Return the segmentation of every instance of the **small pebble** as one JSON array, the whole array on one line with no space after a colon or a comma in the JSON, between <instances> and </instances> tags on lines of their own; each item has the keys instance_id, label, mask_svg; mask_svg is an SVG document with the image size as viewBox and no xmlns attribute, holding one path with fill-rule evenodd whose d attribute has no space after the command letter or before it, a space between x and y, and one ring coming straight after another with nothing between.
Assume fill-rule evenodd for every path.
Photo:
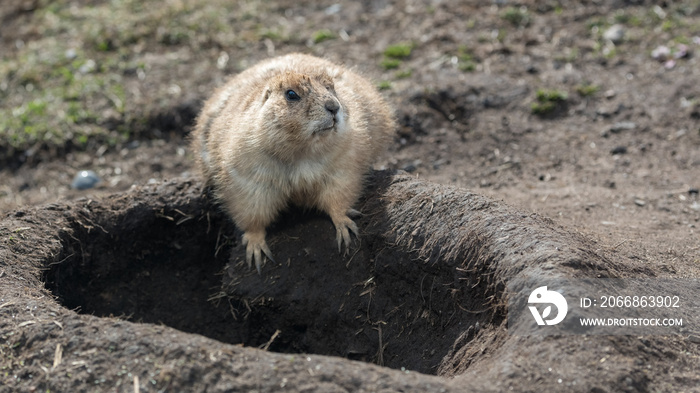
<instances>
[{"instance_id":1,"label":"small pebble","mask_svg":"<svg viewBox=\"0 0 700 393\"><path fill-rule=\"evenodd\" d=\"M433 162L433 169L437 170L441 168L441 167L449 161L443 158L441 159L439 159Z\"/></svg>"},{"instance_id":2,"label":"small pebble","mask_svg":"<svg viewBox=\"0 0 700 393\"><path fill-rule=\"evenodd\" d=\"M700 194L700 190L697 188L691 188L688 190L688 194L692 195L696 195Z\"/></svg>"},{"instance_id":3,"label":"small pebble","mask_svg":"<svg viewBox=\"0 0 700 393\"><path fill-rule=\"evenodd\" d=\"M402 169L407 172L411 173L413 172L417 169L415 165L413 164L406 164Z\"/></svg>"},{"instance_id":4,"label":"small pebble","mask_svg":"<svg viewBox=\"0 0 700 393\"><path fill-rule=\"evenodd\" d=\"M327 7L325 10L326 15L332 15L336 14L340 12L342 8L342 4L338 3Z\"/></svg>"},{"instance_id":5,"label":"small pebble","mask_svg":"<svg viewBox=\"0 0 700 393\"><path fill-rule=\"evenodd\" d=\"M416 160L415 160L411 163L406 164L402 169L407 172L411 173L417 170L417 169L422 163L422 161L418 159Z\"/></svg>"},{"instance_id":6,"label":"small pebble","mask_svg":"<svg viewBox=\"0 0 700 393\"><path fill-rule=\"evenodd\" d=\"M644 200L640 199L635 199L634 202L636 205L642 207L646 205L646 202Z\"/></svg>"},{"instance_id":7,"label":"small pebble","mask_svg":"<svg viewBox=\"0 0 700 393\"><path fill-rule=\"evenodd\" d=\"M688 54L688 48L687 46L683 44L679 44L676 49L676 50L673 55L675 59L685 58Z\"/></svg>"},{"instance_id":8,"label":"small pebble","mask_svg":"<svg viewBox=\"0 0 700 393\"><path fill-rule=\"evenodd\" d=\"M613 133L618 133L621 131L628 130L632 130L636 128L636 123L632 122L619 122L614 124L614 125L610 127L609 131Z\"/></svg>"},{"instance_id":9,"label":"small pebble","mask_svg":"<svg viewBox=\"0 0 700 393\"><path fill-rule=\"evenodd\" d=\"M76 50L71 48L65 51L65 56L68 60L72 60L76 58L77 56Z\"/></svg>"},{"instance_id":10,"label":"small pebble","mask_svg":"<svg viewBox=\"0 0 700 393\"><path fill-rule=\"evenodd\" d=\"M83 190L92 188L100 182L100 178L98 176L94 171L90 170L82 170L76 174L71 185L72 188L80 190Z\"/></svg>"},{"instance_id":11,"label":"small pebble","mask_svg":"<svg viewBox=\"0 0 700 393\"><path fill-rule=\"evenodd\" d=\"M623 41L625 35L625 31L622 25L618 24L613 25L604 32L603 37L608 40L615 44L618 44Z\"/></svg>"},{"instance_id":12,"label":"small pebble","mask_svg":"<svg viewBox=\"0 0 700 393\"><path fill-rule=\"evenodd\" d=\"M618 146L611 150L611 154L613 155L617 155L626 154L627 152L627 148L624 146Z\"/></svg>"},{"instance_id":13,"label":"small pebble","mask_svg":"<svg viewBox=\"0 0 700 393\"><path fill-rule=\"evenodd\" d=\"M651 53L652 58L657 59L655 60L666 61L671 54L671 49L666 46L661 45L655 48Z\"/></svg>"}]
</instances>

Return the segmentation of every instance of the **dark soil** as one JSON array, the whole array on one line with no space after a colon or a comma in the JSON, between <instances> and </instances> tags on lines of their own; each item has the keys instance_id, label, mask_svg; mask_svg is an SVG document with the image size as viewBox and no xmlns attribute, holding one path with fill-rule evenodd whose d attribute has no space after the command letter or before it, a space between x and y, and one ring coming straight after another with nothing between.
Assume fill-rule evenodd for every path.
<instances>
[{"instance_id":1,"label":"dark soil","mask_svg":"<svg viewBox=\"0 0 700 393\"><path fill-rule=\"evenodd\" d=\"M262 276L242 264L244 247L237 243L233 226L193 181L163 183L104 198L15 211L3 220L0 232L8 240L0 249L4 262L2 324L7 388L27 390L128 390L137 376L142 389L160 391L288 390L293 391L398 391L531 390L528 380L540 389L582 391L644 391L671 376L693 386L697 385L697 345L681 337L663 338L579 336L541 338L508 335L505 326L505 284L528 277L628 277L654 274L653 270L634 261L609 256L594 243L538 215L521 213L503 204L456 188L435 185L406 176L377 172L360 207L366 213L359 222L363 236L347 256L337 255L330 220L314 214L290 210L270 232L270 243L280 263L266 263ZM383 365L395 371L363 363L340 361L338 357ZM603 359L610 359L604 368L590 368ZM235 262L226 264L232 252Z\"/></svg>"},{"instance_id":2,"label":"dark soil","mask_svg":"<svg viewBox=\"0 0 700 393\"><path fill-rule=\"evenodd\" d=\"M693 37L700 35L698 3L617 2L520 2L530 19L516 27L504 17L510 6L481 2L418 3L400 1L343 4L336 13L329 13L330 4L269 2L268 24L289 26L302 38L322 28L343 29L349 36L309 46L304 39L234 48L173 48L149 42L143 49L150 71L142 102L162 102L151 87L170 85L174 72L158 65L178 61L177 82L186 93L158 110L150 110L140 126L157 130L115 148L48 150L18 155L0 173L0 344L1 391L134 391L135 380L141 391L381 391L385 392L472 391L690 392L700 387L700 345L698 336L597 336L515 337L506 331L504 286L527 276L700 278L700 164L700 69ZM348 255L338 255L331 220L320 214L290 210L270 229L269 242L278 263L267 262L260 276L243 263L240 233L201 190L185 140L194 115L209 92L240 65L293 50L311 53L353 66L377 81L392 81L386 95L397 111L400 128L394 145L376 166L409 171L411 175L375 172L359 205L361 236ZM0 51L37 36L32 15L44 3L0 4L1 20L13 26L0 32ZM379 67L386 46L399 42L413 42L412 54L400 65L407 77ZM669 69L649 56L653 48L682 41L686 37L691 53ZM568 92L566 100L541 117L531 110L540 88ZM611 47L601 33L624 14L642 18L641 24L627 23L625 41ZM70 190L71 177L80 169L95 169L104 180L98 188L87 191ZM229 50L236 63L223 70L214 66L221 50ZM464 46L468 48L475 71L464 72ZM586 84L599 87L593 94L577 93ZM657 24L645 20L666 13Z\"/></svg>"}]
</instances>

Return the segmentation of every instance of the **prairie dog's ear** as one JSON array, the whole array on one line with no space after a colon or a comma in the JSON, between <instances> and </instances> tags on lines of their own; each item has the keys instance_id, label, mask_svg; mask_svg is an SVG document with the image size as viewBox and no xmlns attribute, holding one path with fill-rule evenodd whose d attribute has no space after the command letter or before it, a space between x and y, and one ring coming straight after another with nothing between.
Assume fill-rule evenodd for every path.
<instances>
[{"instance_id":1,"label":"prairie dog's ear","mask_svg":"<svg viewBox=\"0 0 700 393\"><path fill-rule=\"evenodd\" d=\"M265 103L270 96L272 92L270 88L268 87L266 87L265 93L264 93L262 102Z\"/></svg>"}]
</instances>

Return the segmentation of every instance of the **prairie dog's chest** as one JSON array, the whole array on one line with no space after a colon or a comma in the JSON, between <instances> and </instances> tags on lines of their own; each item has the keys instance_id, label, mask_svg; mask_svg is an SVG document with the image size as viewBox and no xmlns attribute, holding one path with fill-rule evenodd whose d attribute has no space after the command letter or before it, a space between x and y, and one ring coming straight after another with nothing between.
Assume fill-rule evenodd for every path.
<instances>
[{"instance_id":1,"label":"prairie dog's chest","mask_svg":"<svg viewBox=\"0 0 700 393\"><path fill-rule=\"evenodd\" d=\"M309 158L297 161L290 165L285 165L283 171L284 171L283 180L291 189L305 189L314 187L333 171L329 165L330 163L328 159L324 157L317 158Z\"/></svg>"}]
</instances>

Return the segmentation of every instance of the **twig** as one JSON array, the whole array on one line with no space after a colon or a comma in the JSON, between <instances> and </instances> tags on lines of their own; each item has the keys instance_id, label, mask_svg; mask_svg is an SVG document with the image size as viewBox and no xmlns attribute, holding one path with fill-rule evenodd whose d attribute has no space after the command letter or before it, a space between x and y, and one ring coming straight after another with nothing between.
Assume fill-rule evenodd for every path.
<instances>
[{"instance_id":1,"label":"twig","mask_svg":"<svg viewBox=\"0 0 700 393\"><path fill-rule=\"evenodd\" d=\"M53 363L52 370L55 369L61 364L62 360L62 347L60 343L59 342L56 346L55 354Z\"/></svg>"},{"instance_id":2,"label":"twig","mask_svg":"<svg viewBox=\"0 0 700 393\"><path fill-rule=\"evenodd\" d=\"M382 366L384 366L384 362L383 353L384 349L383 338L382 332L381 325L378 324L376 328L378 332L378 337L379 347L377 355L377 365Z\"/></svg>"},{"instance_id":3,"label":"twig","mask_svg":"<svg viewBox=\"0 0 700 393\"><path fill-rule=\"evenodd\" d=\"M617 249L620 246L628 241L628 239L625 239L613 246L613 249Z\"/></svg>"},{"instance_id":4,"label":"twig","mask_svg":"<svg viewBox=\"0 0 700 393\"><path fill-rule=\"evenodd\" d=\"M63 263L65 261L75 255L76 254L72 253L60 261L56 262L53 262L48 265L51 266Z\"/></svg>"},{"instance_id":5,"label":"twig","mask_svg":"<svg viewBox=\"0 0 700 393\"><path fill-rule=\"evenodd\" d=\"M277 330L276 330L268 341L261 349L265 351L267 351L272 343L277 337L281 332L279 329Z\"/></svg>"}]
</instances>

